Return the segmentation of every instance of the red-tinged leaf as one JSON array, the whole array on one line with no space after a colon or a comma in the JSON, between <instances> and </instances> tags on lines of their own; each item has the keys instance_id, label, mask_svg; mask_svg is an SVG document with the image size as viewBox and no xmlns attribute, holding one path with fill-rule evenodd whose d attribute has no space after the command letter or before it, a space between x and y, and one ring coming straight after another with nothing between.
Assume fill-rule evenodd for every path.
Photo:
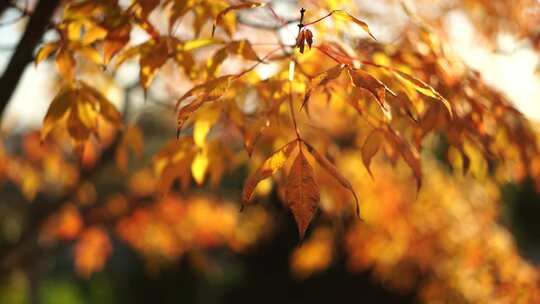
<instances>
[{"instance_id":1,"label":"red-tinged leaf","mask_svg":"<svg viewBox=\"0 0 540 304\"><path fill-rule=\"evenodd\" d=\"M374 156L379 150L382 144L384 139L384 135L382 131L376 129L367 137L363 145L361 150L363 163L369 174L373 177L373 175L370 169L370 165L371 161Z\"/></svg>"},{"instance_id":2,"label":"red-tinged leaf","mask_svg":"<svg viewBox=\"0 0 540 304\"><path fill-rule=\"evenodd\" d=\"M322 43L319 45L314 47L317 49L327 56L331 58L335 61L341 64L343 64L349 66L353 66L356 60L356 59L347 54L344 50L337 45L333 43Z\"/></svg>"},{"instance_id":3,"label":"red-tinged leaf","mask_svg":"<svg viewBox=\"0 0 540 304\"><path fill-rule=\"evenodd\" d=\"M144 89L148 88L156 73L158 69L162 67L169 58L169 53L167 40L161 39L152 49L152 51L145 55L140 57L140 82Z\"/></svg>"},{"instance_id":4,"label":"red-tinged leaf","mask_svg":"<svg viewBox=\"0 0 540 304\"><path fill-rule=\"evenodd\" d=\"M44 60L48 58L52 53L58 50L59 44L58 42L50 42L52 43L47 43L42 46L37 53L35 57L35 64L36 66Z\"/></svg>"},{"instance_id":5,"label":"red-tinged leaf","mask_svg":"<svg viewBox=\"0 0 540 304\"><path fill-rule=\"evenodd\" d=\"M300 151L291 168L284 187L285 189L285 203L291 210L295 218L298 228L300 239L304 238L305 233L317 210L320 199L319 187L314 178L314 171L301 150Z\"/></svg>"},{"instance_id":6,"label":"red-tinged leaf","mask_svg":"<svg viewBox=\"0 0 540 304\"><path fill-rule=\"evenodd\" d=\"M399 79L404 80L411 84L418 92L426 96L434 98L438 100L443 103L451 117L453 116L453 112L449 101L440 94L432 87L427 84L421 80L413 76L398 70L392 70L396 76L397 75Z\"/></svg>"},{"instance_id":7,"label":"red-tinged leaf","mask_svg":"<svg viewBox=\"0 0 540 304\"><path fill-rule=\"evenodd\" d=\"M349 69L349 74L354 86L368 90L375 98L383 110L387 110L386 96L386 92L388 92L395 96L397 95L391 91L387 86L377 79L368 73L363 71L359 69Z\"/></svg>"},{"instance_id":8,"label":"red-tinged leaf","mask_svg":"<svg viewBox=\"0 0 540 304\"><path fill-rule=\"evenodd\" d=\"M303 53L305 48L305 31L300 31L296 39L296 43L295 47L299 49L300 53Z\"/></svg>"},{"instance_id":9,"label":"red-tinged leaf","mask_svg":"<svg viewBox=\"0 0 540 304\"><path fill-rule=\"evenodd\" d=\"M400 154L403 159L412 170L414 174L416 180L417 186L417 190L419 190L421 186L422 182L422 174L420 157L418 152L411 146L399 135L393 130L389 130L384 133L387 139L394 144L394 146Z\"/></svg>"},{"instance_id":10,"label":"red-tinged leaf","mask_svg":"<svg viewBox=\"0 0 540 304\"><path fill-rule=\"evenodd\" d=\"M340 10L336 10L330 13L335 17L349 21L353 22L360 26L372 39L376 40L376 39L371 32L368 25L363 21L355 17L344 11Z\"/></svg>"},{"instance_id":11,"label":"red-tinged leaf","mask_svg":"<svg viewBox=\"0 0 540 304\"><path fill-rule=\"evenodd\" d=\"M251 199L254 191L259 182L271 176L281 169L298 143L295 139L276 151L251 175L249 176L244 185L242 196L242 203L243 205L249 202Z\"/></svg>"},{"instance_id":12,"label":"red-tinged leaf","mask_svg":"<svg viewBox=\"0 0 540 304\"><path fill-rule=\"evenodd\" d=\"M310 49L312 48L313 40L313 34L309 29L305 29L305 40L307 44Z\"/></svg>"},{"instance_id":13,"label":"red-tinged leaf","mask_svg":"<svg viewBox=\"0 0 540 304\"><path fill-rule=\"evenodd\" d=\"M130 22L126 20L117 26L109 30L103 46L104 52L104 61L106 65L120 50L126 46L130 39L131 27Z\"/></svg>"},{"instance_id":14,"label":"red-tinged leaf","mask_svg":"<svg viewBox=\"0 0 540 304\"><path fill-rule=\"evenodd\" d=\"M370 31L369 26L363 21L351 15L345 11L341 10L334 10L325 16L314 21L306 24L304 25L307 26L312 25L317 23L331 16L336 17L336 18L348 21L353 22L360 26L372 39L376 40L375 38Z\"/></svg>"},{"instance_id":15,"label":"red-tinged leaf","mask_svg":"<svg viewBox=\"0 0 540 304\"><path fill-rule=\"evenodd\" d=\"M301 109L305 107L314 90L318 87L327 85L331 81L337 79L341 74L345 66L340 64L335 66L332 68L318 75L312 79L310 87L306 93L304 100L302 104Z\"/></svg>"},{"instance_id":16,"label":"red-tinged leaf","mask_svg":"<svg viewBox=\"0 0 540 304\"><path fill-rule=\"evenodd\" d=\"M75 100L75 97L71 90L67 89L63 89L57 94L51 103L47 112L45 116L41 130L41 141L45 140L48 135L54 128L59 121L68 114L72 104Z\"/></svg>"},{"instance_id":17,"label":"red-tinged leaf","mask_svg":"<svg viewBox=\"0 0 540 304\"><path fill-rule=\"evenodd\" d=\"M345 188L350 191L353 196L355 200L356 208L356 213L358 217L360 214L359 204L359 200L354 190L352 185L337 169L326 157L321 154L316 150L308 143L304 142L308 149L310 153L319 164L322 167L331 175Z\"/></svg>"},{"instance_id":18,"label":"red-tinged leaf","mask_svg":"<svg viewBox=\"0 0 540 304\"><path fill-rule=\"evenodd\" d=\"M246 1L246 2L236 5L234 5L230 6L218 13L217 17L212 29L212 37L214 36L215 32L217 26L221 25L222 22L225 15L230 12L236 10L250 9L258 7L265 5L265 3L259 3Z\"/></svg>"}]
</instances>

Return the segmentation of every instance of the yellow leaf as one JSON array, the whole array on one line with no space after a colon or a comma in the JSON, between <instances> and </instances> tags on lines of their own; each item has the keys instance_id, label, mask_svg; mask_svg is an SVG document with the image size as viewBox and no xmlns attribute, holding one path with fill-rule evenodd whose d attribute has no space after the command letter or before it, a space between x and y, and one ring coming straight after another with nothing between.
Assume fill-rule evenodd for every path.
<instances>
[{"instance_id":1,"label":"yellow leaf","mask_svg":"<svg viewBox=\"0 0 540 304\"><path fill-rule=\"evenodd\" d=\"M449 101L440 94L433 88L421 80L413 76L398 70L393 70L394 74L402 81L404 81L410 84L420 93L426 96L431 97L440 101L443 103L451 117L453 116L453 112Z\"/></svg>"},{"instance_id":2,"label":"yellow leaf","mask_svg":"<svg viewBox=\"0 0 540 304\"><path fill-rule=\"evenodd\" d=\"M285 189L285 203L291 210L295 218L298 227L300 239L304 238L305 232L317 210L320 198L319 185L315 182L313 170L301 150L296 158L291 168L284 187Z\"/></svg>"},{"instance_id":3,"label":"yellow leaf","mask_svg":"<svg viewBox=\"0 0 540 304\"><path fill-rule=\"evenodd\" d=\"M169 58L169 53L167 41L164 39L158 42L156 46L153 47L151 52L142 56L140 60L140 83L145 89L148 88L156 73L158 69L162 67Z\"/></svg>"},{"instance_id":4,"label":"yellow leaf","mask_svg":"<svg viewBox=\"0 0 540 304\"><path fill-rule=\"evenodd\" d=\"M100 53L99 55L99 52L91 47L83 47L79 49L79 52L88 59L94 63L98 65L103 65L104 62L102 57Z\"/></svg>"},{"instance_id":5,"label":"yellow leaf","mask_svg":"<svg viewBox=\"0 0 540 304\"><path fill-rule=\"evenodd\" d=\"M363 145L361 150L362 154L362 160L366 169L371 176L373 176L372 171L371 173L370 166L371 160L378 151L382 144L384 139L382 131L378 130L374 130L366 139Z\"/></svg>"},{"instance_id":6,"label":"yellow leaf","mask_svg":"<svg viewBox=\"0 0 540 304\"><path fill-rule=\"evenodd\" d=\"M356 212L359 217L359 201L351 183L347 180L327 158L322 155L309 144L304 142L308 149L310 153L319 164L322 167L340 183L344 187L351 192L355 200L356 206Z\"/></svg>"},{"instance_id":7,"label":"yellow leaf","mask_svg":"<svg viewBox=\"0 0 540 304\"><path fill-rule=\"evenodd\" d=\"M230 6L218 13L215 23L213 26L212 31L212 37L214 36L216 27L222 24L224 18L226 14L234 10L250 9L253 8L259 7L265 5L265 3L261 3L251 2L246 1L245 3Z\"/></svg>"},{"instance_id":8,"label":"yellow leaf","mask_svg":"<svg viewBox=\"0 0 540 304\"><path fill-rule=\"evenodd\" d=\"M44 60L48 58L53 52L57 50L59 46L59 42L50 42L52 43L47 43L42 46L37 53L35 59L35 64L36 66Z\"/></svg>"},{"instance_id":9,"label":"yellow leaf","mask_svg":"<svg viewBox=\"0 0 540 304\"><path fill-rule=\"evenodd\" d=\"M62 89L55 97L51 103L47 112L45 116L41 130L41 140L44 140L47 136L61 119L67 115L68 115L71 105L74 101L74 96L71 90L66 89Z\"/></svg>"},{"instance_id":10,"label":"yellow leaf","mask_svg":"<svg viewBox=\"0 0 540 304\"><path fill-rule=\"evenodd\" d=\"M254 190L259 182L271 176L277 172L281 168L282 168L288 158L296 146L298 141L295 140L290 142L272 154L253 174L249 176L244 185L242 197L242 203L244 204L250 201Z\"/></svg>"},{"instance_id":11,"label":"yellow leaf","mask_svg":"<svg viewBox=\"0 0 540 304\"><path fill-rule=\"evenodd\" d=\"M363 21L357 18L342 10L335 10L330 13L330 14L339 19L343 19L344 20L353 22L360 26L372 39L376 40L376 39L370 31L369 26Z\"/></svg>"}]
</instances>

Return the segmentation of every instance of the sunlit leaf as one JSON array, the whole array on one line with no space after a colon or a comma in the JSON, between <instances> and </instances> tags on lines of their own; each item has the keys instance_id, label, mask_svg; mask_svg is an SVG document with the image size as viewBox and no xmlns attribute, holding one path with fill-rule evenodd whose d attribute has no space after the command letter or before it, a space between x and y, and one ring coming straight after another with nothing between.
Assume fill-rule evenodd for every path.
<instances>
[{"instance_id":1,"label":"sunlit leaf","mask_svg":"<svg viewBox=\"0 0 540 304\"><path fill-rule=\"evenodd\" d=\"M245 182L242 195L242 203L245 204L251 200L253 192L259 182L275 174L278 170L282 168L285 163L296 146L298 142L292 141L276 151L257 169L254 173L249 176Z\"/></svg>"},{"instance_id":2,"label":"sunlit leaf","mask_svg":"<svg viewBox=\"0 0 540 304\"><path fill-rule=\"evenodd\" d=\"M237 10L249 9L259 7L265 5L264 3L260 3L245 1L246 2L236 5L232 5L230 6L218 13L217 17L212 29L212 37L213 37L215 33L216 27L221 25L226 14L227 14L232 11Z\"/></svg>"},{"instance_id":3,"label":"sunlit leaf","mask_svg":"<svg viewBox=\"0 0 540 304\"><path fill-rule=\"evenodd\" d=\"M372 159L379 150L384 140L384 133L379 130L373 130L370 135L366 139L361 150L363 163L367 170L370 175L373 176L370 168L370 164Z\"/></svg>"},{"instance_id":4,"label":"sunlit leaf","mask_svg":"<svg viewBox=\"0 0 540 304\"><path fill-rule=\"evenodd\" d=\"M344 187L351 192L355 200L356 206L356 212L358 216L360 212L359 205L359 201L355 191L354 190L352 185L338 170L326 157L321 154L309 144L305 143L309 150L309 152L319 164L322 167L340 183Z\"/></svg>"},{"instance_id":5,"label":"sunlit leaf","mask_svg":"<svg viewBox=\"0 0 540 304\"><path fill-rule=\"evenodd\" d=\"M305 233L317 210L320 198L319 187L315 181L312 167L308 162L301 149L294 162L284 185L285 193L285 203L291 210L295 218L298 228L300 239L304 238Z\"/></svg>"}]
</instances>

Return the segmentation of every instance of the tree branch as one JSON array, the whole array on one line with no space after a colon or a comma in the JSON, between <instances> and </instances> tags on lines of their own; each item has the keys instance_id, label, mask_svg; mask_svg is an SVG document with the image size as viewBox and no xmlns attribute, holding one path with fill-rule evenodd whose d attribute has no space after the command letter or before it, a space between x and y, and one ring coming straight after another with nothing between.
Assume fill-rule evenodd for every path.
<instances>
[{"instance_id":1,"label":"tree branch","mask_svg":"<svg viewBox=\"0 0 540 304\"><path fill-rule=\"evenodd\" d=\"M6 69L0 78L0 86L3 88L0 91L0 116L1 118L19 82L26 67L33 59L34 50L45 32L52 16L59 4L59 0L40 0L33 12L26 29ZM0 0L0 14L2 11L4 2L9 6L9 1L5 0Z\"/></svg>"}]
</instances>

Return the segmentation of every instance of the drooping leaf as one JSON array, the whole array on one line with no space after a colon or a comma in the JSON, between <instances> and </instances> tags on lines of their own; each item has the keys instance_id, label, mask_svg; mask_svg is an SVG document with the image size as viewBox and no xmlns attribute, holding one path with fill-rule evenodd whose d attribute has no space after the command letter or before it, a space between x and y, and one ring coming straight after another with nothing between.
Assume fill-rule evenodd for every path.
<instances>
[{"instance_id":1,"label":"drooping leaf","mask_svg":"<svg viewBox=\"0 0 540 304\"><path fill-rule=\"evenodd\" d=\"M129 20L123 20L122 22L113 28L108 31L106 39L105 39L103 48L104 50L104 63L107 64L120 50L126 46L130 39L131 27Z\"/></svg>"},{"instance_id":2,"label":"drooping leaf","mask_svg":"<svg viewBox=\"0 0 540 304\"><path fill-rule=\"evenodd\" d=\"M367 170L372 177L373 175L370 169L370 165L371 161L374 156L379 150L383 142L384 138L384 133L376 128L366 139L363 145L361 150L363 163Z\"/></svg>"},{"instance_id":3,"label":"drooping leaf","mask_svg":"<svg viewBox=\"0 0 540 304\"><path fill-rule=\"evenodd\" d=\"M301 149L291 168L284 186L285 192L285 204L291 209L296 221L299 233L300 239L304 238L305 233L317 210L320 199L319 187L314 178L313 170L303 153Z\"/></svg>"},{"instance_id":4,"label":"drooping leaf","mask_svg":"<svg viewBox=\"0 0 540 304\"><path fill-rule=\"evenodd\" d=\"M313 34L309 29L305 29L305 41L310 49L312 48L313 40Z\"/></svg>"},{"instance_id":5,"label":"drooping leaf","mask_svg":"<svg viewBox=\"0 0 540 304\"><path fill-rule=\"evenodd\" d=\"M341 10L333 10L325 16L314 21L306 24L306 26L310 25L315 24L331 16L339 19L355 23L361 27L372 39L376 40L374 36L372 34L367 23L351 15L345 11Z\"/></svg>"},{"instance_id":6,"label":"drooping leaf","mask_svg":"<svg viewBox=\"0 0 540 304\"><path fill-rule=\"evenodd\" d=\"M376 39L371 32L367 23L351 15L345 11L341 10L336 10L330 13L330 14L339 19L343 19L344 20L353 22L360 26L372 39L376 40Z\"/></svg>"},{"instance_id":7,"label":"drooping leaf","mask_svg":"<svg viewBox=\"0 0 540 304\"><path fill-rule=\"evenodd\" d=\"M73 80L75 76L75 65L76 63L72 52L64 48L61 48L58 53L56 57L56 64L58 71L64 80L68 81Z\"/></svg>"},{"instance_id":8,"label":"drooping leaf","mask_svg":"<svg viewBox=\"0 0 540 304\"><path fill-rule=\"evenodd\" d=\"M56 125L69 111L71 106L74 101L75 97L70 89L63 89L56 95L51 103L47 112L44 119L41 130L41 141L45 140L48 135L53 129Z\"/></svg>"},{"instance_id":9,"label":"drooping leaf","mask_svg":"<svg viewBox=\"0 0 540 304\"><path fill-rule=\"evenodd\" d=\"M152 51L146 54L143 54L140 59L140 82L144 89L148 88L156 73L158 69L162 67L169 58L169 54L168 43L166 39L160 39L152 49Z\"/></svg>"},{"instance_id":10,"label":"drooping leaf","mask_svg":"<svg viewBox=\"0 0 540 304\"><path fill-rule=\"evenodd\" d=\"M358 197L356 194L351 183L347 180L327 158L321 154L308 143L304 142L308 148L309 152L319 164L322 167L331 175L345 188L350 191L353 196L355 200L356 212L357 216L360 216L359 201Z\"/></svg>"},{"instance_id":11,"label":"drooping leaf","mask_svg":"<svg viewBox=\"0 0 540 304\"><path fill-rule=\"evenodd\" d=\"M296 146L297 144L296 140L287 144L273 153L253 174L248 177L244 185L242 196L242 204L245 204L251 200L254 191L259 182L271 176L277 172L281 168L282 168L288 158Z\"/></svg>"},{"instance_id":12,"label":"drooping leaf","mask_svg":"<svg viewBox=\"0 0 540 304\"><path fill-rule=\"evenodd\" d=\"M339 64L328 70L318 75L312 79L310 86L306 93L302 104L301 109L306 106L314 90L318 87L327 85L329 82L338 78L345 67L344 65Z\"/></svg>"},{"instance_id":13,"label":"drooping leaf","mask_svg":"<svg viewBox=\"0 0 540 304\"><path fill-rule=\"evenodd\" d=\"M48 58L52 53L58 50L59 44L58 42L50 42L52 43L47 43L42 46L37 53L35 57L35 64L36 66L44 60Z\"/></svg>"},{"instance_id":14,"label":"drooping leaf","mask_svg":"<svg viewBox=\"0 0 540 304\"><path fill-rule=\"evenodd\" d=\"M387 110L386 95L386 91L393 95L396 96L386 85L368 73L363 71L359 69L349 69L349 74L354 86L368 90L375 98L383 110Z\"/></svg>"},{"instance_id":15,"label":"drooping leaf","mask_svg":"<svg viewBox=\"0 0 540 304\"><path fill-rule=\"evenodd\" d=\"M402 72L398 70L393 70L394 74L398 76L398 79L403 80L409 83L420 93L426 96L434 98L438 100L443 103L451 117L453 114L452 108L448 100L440 94L432 87L427 84L421 80L409 74Z\"/></svg>"},{"instance_id":16,"label":"drooping leaf","mask_svg":"<svg viewBox=\"0 0 540 304\"><path fill-rule=\"evenodd\" d=\"M246 1L242 3L237 5L232 5L223 10L219 12L213 25L212 32L212 37L213 37L215 33L216 27L221 25L226 14L227 14L232 11L237 10L249 9L259 7L265 5L265 3L260 3L254 2Z\"/></svg>"},{"instance_id":17,"label":"drooping leaf","mask_svg":"<svg viewBox=\"0 0 540 304\"><path fill-rule=\"evenodd\" d=\"M300 52L301 53L303 54L304 53L306 37L306 34L304 30L301 30L298 34L296 40L295 48L298 48Z\"/></svg>"},{"instance_id":18,"label":"drooping leaf","mask_svg":"<svg viewBox=\"0 0 540 304\"><path fill-rule=\"evenodd\" d=\"M230 75L219 77L208 82L194 87L186 93L177 101L176 108L180 107L180 106L184 100L190 97L195 97L195 100L180 109L177 116L177 137L179 136L181 129L188 118L205 103L216 100L223 96L229 87L232 78Z\"/></svg>"},{"instance_id":19,"label":"drooping leaf","mask_svg":"<svg viewBox=\"0 0 540 304\"><path fill-rule=\"evenodd\" d=\"M384 132L384 134L388 141L392 142L395 149L399 152L403 159L406 163L412 170L416 180L417 188L419 190L422 184L422 174L420 157L418 152L410 145L398 134L392 130L388 130Z\"/></svg>"}]
</instances>

